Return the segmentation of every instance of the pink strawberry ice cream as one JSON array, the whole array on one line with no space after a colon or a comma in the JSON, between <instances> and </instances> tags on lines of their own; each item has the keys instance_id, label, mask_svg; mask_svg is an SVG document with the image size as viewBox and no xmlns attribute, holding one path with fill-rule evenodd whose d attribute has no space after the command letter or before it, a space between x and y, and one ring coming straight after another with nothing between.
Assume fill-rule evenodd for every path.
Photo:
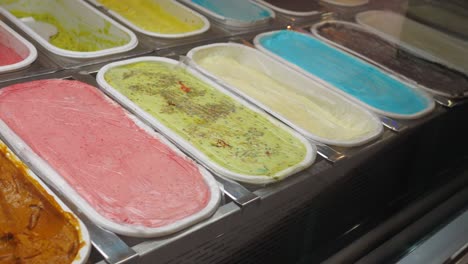
<instances>
[{"instance_id":1,"label":"pink strawberry ice cream","mask_svg":"<svg viewBox=\"0 0 468 264\"><path fill-rule=\"evenodd\" d=\"M14 64L19 62L23 60L23 58L12 49L0 43L0 66L2 66Z\"/></svg>"},{"instance_id":2,"label":"pink strawberry ice cream","mask_svg":"<svg viewBox=\"0 0 468 264\"><path fill-rule=\"evenodd\" d=\"M104 94L94 87L78 81L60 80L50 79L12 85L0 90L0 118L40 156L45 160L101 215L117 223L151 227L161 227L195 214L206 207L210 199L209 187L195 163L177 153L155 136L141 127L119 106L108 99Z\"/></svg>"}]
</instances>

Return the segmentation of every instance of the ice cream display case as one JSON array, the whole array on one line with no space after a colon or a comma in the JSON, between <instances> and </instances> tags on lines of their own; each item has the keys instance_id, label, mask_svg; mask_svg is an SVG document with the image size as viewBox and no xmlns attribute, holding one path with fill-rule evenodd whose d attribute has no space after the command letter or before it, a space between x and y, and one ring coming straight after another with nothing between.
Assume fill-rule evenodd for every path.
<instances>
[{"instance_id":1,"label":"ice cream display case","mask_svg":"<svg viewBox=\"0 0 468 264\"><path fill-rule=\"evenodd\" d=\"M466 117L468 113L466 73L462 70L466 56L451 56L450 51L436 52L447 43L462 52L466 41L457 29L441 30L453 26L422 18L417 7L427 5L450 13L452 9L426 1L367 1L315 1L300 10L313 11L319 6L320 11L292 21L293 16L274 6L288 9L282 1L244 1L268 11L271 16L265 24L226 24L205 9L218 7L209 1L133 1L127 5L119 1L56 1L63 5L86 6L71 13L77 25L85 9L138 40L135 48L92 58L77 58L55 53L32 33L43 17L28 1L0 1L4 22L38 50L38 58L28 67L0 75L0 136L11 149L86 226L93 247L86 263L316 263L326 260L393 214L426 194L449 184L456 177L441 173L463 162L468 150ZM379 22L377 13L398 20L399 32ZM40 12L58 10L61 5L47 9L52 1L43 1ZM227 10L248 15L226 5ZM429 39L421 45L418 37ZM393 36L401 36L404 40L396 41ZM467 181L457 181L460 188Z\"/></svg>"}]
</instances>

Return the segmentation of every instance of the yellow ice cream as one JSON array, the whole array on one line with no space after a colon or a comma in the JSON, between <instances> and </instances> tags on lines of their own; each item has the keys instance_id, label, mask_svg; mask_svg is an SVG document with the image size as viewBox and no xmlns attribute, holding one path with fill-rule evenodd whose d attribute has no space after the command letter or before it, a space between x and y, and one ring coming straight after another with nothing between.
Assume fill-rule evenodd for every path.
<instances>
[{"instance_id":1,"label":"yellow ice cream","mask_svg":"<svg viewBox=\"0 0 468 264\"><path fill-rule=\"evenodd\" d=\"M369 121L369 116L365 115L363 111L356 111L339 100L330 100L330 97L322 96L318 94L303 92L286 83L277 81L271 77L264 71L260 71L253 68L237 59L228 55L218 54L203 56L195 60L197 64L225 82L230 85L241 91L245 94L261 103L290 121L290 122L315 135L330 140L339 140L343 141L359 139L371 133L376 130L376 124ZM295 80L284 80L292 83ZM304 87L306 90L311 88Z\"/></svg>"},{"instance_id":2,"label":"yellow ice cream","mask_svg":"<svg viewBox=\"0 0 468 264\"><path fill-rule=\"evenodd\" d=\"M181 14L188 13L188 12L177 6L171 1L166 0L162 1L146 0L120 1L122 0L98 0L98 2L107 8L117 13L138 27L144 30L156 33L165 34L178 34L191 32L201 29L204 25L202 20L194 16L180 15L179 17L168 10L180 9Z\"/></svg>"}]
</instances>

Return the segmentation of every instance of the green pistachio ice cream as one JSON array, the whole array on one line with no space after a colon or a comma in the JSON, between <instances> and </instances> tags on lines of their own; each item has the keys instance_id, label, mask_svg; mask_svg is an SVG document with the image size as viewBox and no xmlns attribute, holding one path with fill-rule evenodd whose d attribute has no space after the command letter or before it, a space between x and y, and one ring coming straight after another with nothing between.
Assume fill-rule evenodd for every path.
<instances>
[{"instance_id":1,"label":"green pistachio ice cream","mask_svg":"<svg viewBox=\"0 0 468 264\"><path fill-rule=\"evenodd\" d=\"M0 5L12 15L19 19L22 19L24 24L37 33L46 41L56 48L73 52L96 52L124 46L131 42L131 36L124 30L113 24L102 16L90 6L83 1L67 0L0 0Z\"/></svg>"},{"instance_id":2,"label":"green pistachio ice cream","mask_svg":"<svg viewBox=\"0 0 468 264\"><path fill-rule=\"evenodd\" d=\"M47 23L53 25L57 30L57 34L50 37L49 42L56 47L67 50L83 52L97 51L110 48L121 46L127 43L128 39L119 38L110 34L109 31L111 25L108 21L102 28L89 26L84 23L77 28L72 29L68 28L62 24L60 22L53 14L42 13L28 13L26 12L14 10L10 12L18 18L30 17L34 18L34 20Z\"/></svg>"},{"instance_id":3,"label":"green pistachio ice cream","mask_svg":"<svg viewBox=\"0 0 468 264\"><path fill-rule=\"evenodd\" d=\"M287 131L272 123L262 115L248 108L234 100L230 97L200 80L184 69L166 62L147 61L129 64L112 68L105 73L104 77L107 83L131 100L177 134L189 142L217 164L233 172L248 175L265 175L274 177L277 173L303 162L308 152L304 143Z\"/></svg>"}]
</instances>

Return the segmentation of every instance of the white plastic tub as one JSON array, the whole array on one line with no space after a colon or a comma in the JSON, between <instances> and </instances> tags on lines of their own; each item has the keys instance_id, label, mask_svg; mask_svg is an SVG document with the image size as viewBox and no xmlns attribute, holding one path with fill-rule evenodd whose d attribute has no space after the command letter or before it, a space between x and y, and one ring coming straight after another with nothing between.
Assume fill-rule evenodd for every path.
<instances>
[{"instance_id":1,"label":"white plastic tub","mask_svg":"<svg viewBox=\"0 0 468 264\"><path fill-rule=\"evenodd\" d=\"M41 187L36 189L42 194L47 194L51 196L51 200L55 201L63 212L67 214L71 214L76 220L78 224L78 232L80 241L80 248L72 263L73 264L82 264L86 263L88 258L91 251L91 246L90 237L88 231L86 227L81 220L77 218L75 214L49 189L33 171L27 169L26 173L30 178L29 180L35 184ZM0 147L6 147L6 152L10 160L17 162L22 163L20 159L0 140Z\"/></svg>"},{"instance_id":2,"label":"white plastic tub","mask_svg":"<svg viewBox=\"0 0 468 264\"><path fill-rule=\"evenodd\" d=\"M224 43L220 44L212 44L195 48L188 52L188 57L191 58L196 68L206 75L257 105L266 111L307 137L315 141L338 146L350 147L364 144L378 137L383 131L383 127L379 119L375 115L348 99L332 91L330 87L298 73L292 70L282 63L278 62L257 50L243 45L231 43ZM235 87L201 66L198 62L202 59L212 54L221 54L225 57L231 58L245 67L248 67L264 74L274 80L280 83L287 81L292 92L317 99L317 101L330 102L338 108L337 112L347 116L347 118L354 118L353 113L361 118L356 117L353 123L368 123L370 128L368 133L356 138L348 140L338 140L316 135L313 131L308 130L302 126L290 120L275 109L272 109L261 102L261 99L250 96L240 89ZM288 98L284 98L284 105L288 104ZM304 108L303 111L312 111ZM323 115L317 112L317 116ZM330 108L328 113L332 113ZM251 80L253 84L256 81Z\"/></svg>"},{"instance_id":3,"label":"white plastic tub","mask_svg":"<svg viewBox=\"0 0 468 264\"><path fill-rule=\"evenodd\" d=\"M210 17L216 21L230 27L237 28L242 28L242 29L251 27L255 27L260 26L266 24L275 17L275 13L271 9L261 5L257 3L252 0L247 0L251 4L257 6L262 9L269 13L269 16L262 19L247 21L236 19L231 18L224 16L196 3L191 0L178 0L180 1L190 6L190 7L203 13Z\"/></svg>"},{"instance_id":4,"label":"white plastic tub","mask_svg":"<svg viewBox=\"0 0 468 264\"><path fill-rule=\"evenodd\" d=\"M294 174L308 167L314 162L316 155L316 147L300 135L281 123L270 117L263 112L252 106L223 88L218 84L204 76L194 69L186 68L189 73L240 103L249 109L261 115L279 128L287 131L303 143L306 149L306 155L301 162L271 176L263 175L247 175L231 171L213 161L205 154L188 141L174 132L169 128L138 106L125 96L112 87L104 78L107 71L115 67L140 62L162 62L178 66L179 62L171 59L159 57L141 57L123 61L111 63L105 66L98 72L97 81L102 89L115 100L121 104L130 111L148 123L154 128L175 142L183 149L193 156L197 160L211 169L220 175L237 181L255 184L266 184L279 181Z\"/></svg>"},{"instance_id":5,"label":"white plastic tub","mask_svg":"<svg viewBox=\"0 0 468 264\"><path fill-rule=\"evenodd\" d=\"M24 0L20 0L13 3L5 4L0 7L0 12L14 23L49 51L60 56L76 58L94 58L124 52L137 47L138 41L134 33L119 24L95 9L84 1L68 0L48 0L42 1ZM9 11L39 14L43 16L53 17L66 31L77 31L84 35L89 34L104 34L105 37L109 37L111 41L117 41L122 43L108 48L104 48L94 51L82 51L70 50L58 47L54 45L44 38ZM77 43L79 39L73 41Z\"/></svg>"},{"instance_id":6,"label":"white plastic tub","mask_svg":"<svg viewBox=\"0 0 468 264\"><path fill-rule=\"evenodd\" d=\"M37 57L37 51L35 47L29 42L5 24L4 22L0 21L0 43L5 46L15 51L23 60L13 64L5 65L0 65L0 74L21 69L27 67L35 61Z\"/></svg>"},{"instance_id":7,"label":"white plastic tub","mask_svg":"<svg viewBox=\"0 0 468 264\"><path fill-rule=\"evenodd\" d=\"M51 165L37 154L4 122L0 118L0 134L12 147L24 161L36 168L45 176L44 181L60 190L71 201L90 219L97 224L102 227L113 232L123 235L137 237L156 237L168 235L174 233L197 223L209 217L216 211L221 199L221 193L218 184L210 173L203 167L197 164L200 171L210 192L210 199L205 208L185 218L178 220L173 223L159 227L151 227L118 223L103 216L98 212L80 195L75 190ZM145 130L150 135L171 148L175 153L184 158L190 160L187 156L166 139L138 119L134 116L127 112L126 114L141 128ZM104 96L109 103L117 104L105 95Z\"/></svg>"},{"instance_id":8,"label":"white plastic tub","mask_svg":"<svg viewBox=\"0 0 468 264\"><path fill-rule=\"evenodd\" d=\"M189 8L181 4L174 0L162 0L160 1L152 0L156 3L162 7L166 11L172 14L177 17L181 18L188 23L195 24L196 22L200 22L203 24L202 28L190 32L182 33L176 33L172 34L164 33L160 33L152 31L145 30L126 18L116 11L107 7L106 5L101 4L99 0L90 0L94 5L102 7L129 27L134 30L149 36L163 38L181 38L198 35L203 33L207 31L210 27L210 22L203 16Z\"/></svg>"}]
</instances>

